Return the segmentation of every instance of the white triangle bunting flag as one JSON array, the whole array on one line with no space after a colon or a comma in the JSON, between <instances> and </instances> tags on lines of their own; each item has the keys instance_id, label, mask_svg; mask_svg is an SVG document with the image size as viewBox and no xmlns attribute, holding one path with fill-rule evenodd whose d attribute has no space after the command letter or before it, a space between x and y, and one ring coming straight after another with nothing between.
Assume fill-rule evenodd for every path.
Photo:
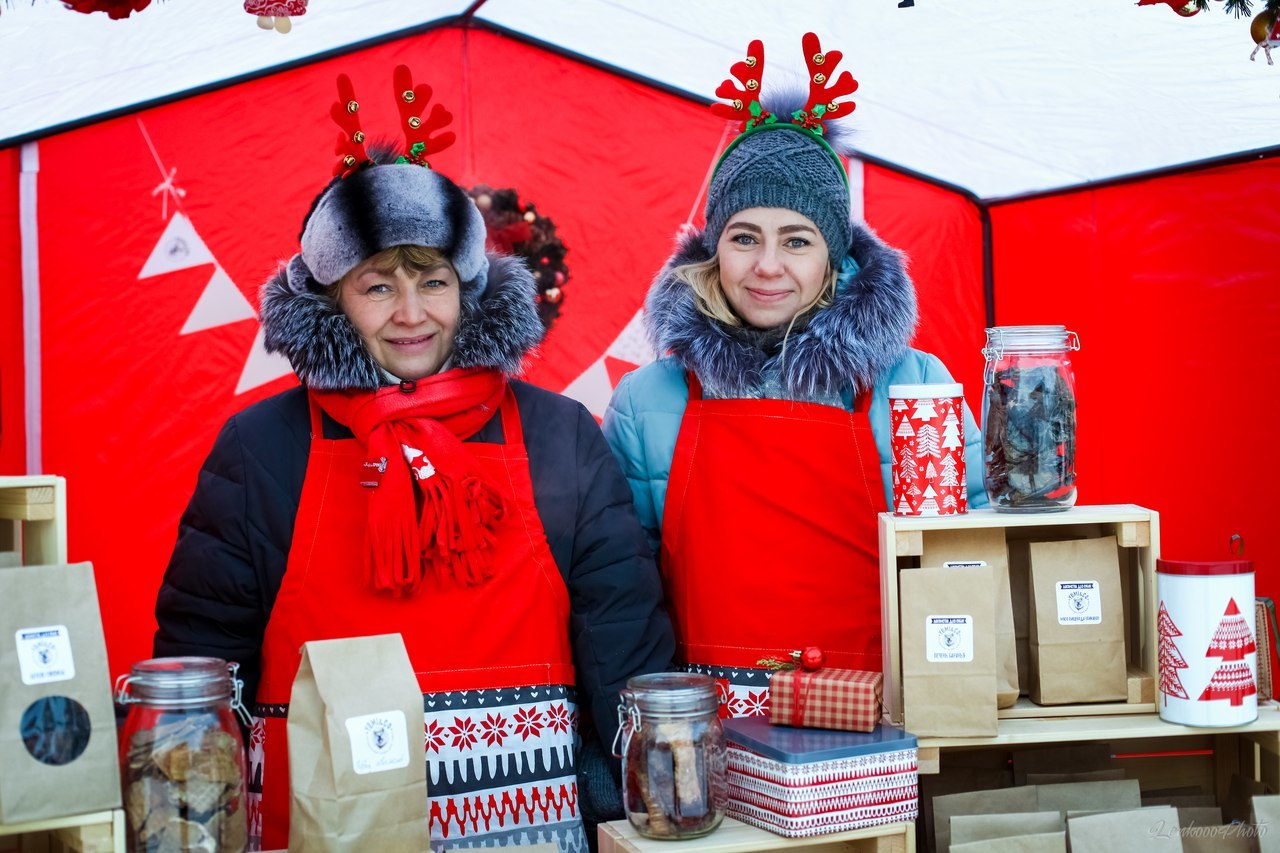
<instances>
[{"instance_id":1,"label":"white triangle bunting flag","mask_svg":"<svg viewBox=\"0 0 1280 853\"><path fill-rule=\"evenodd\" d=\"M260 326L245 363L235 391L236 396L292 373L291 365L285 357L277 353L267 353L264 347L264 334Z\"/></svg>"},{"instance_id":2,"label":"white triangle bunting flag","mask_svg":"<svg viewBox=\"0 0 1280 853\"><path fill-rule=\"evenodd\" d=\"M221 267L217 267L184 325L180 333L184 335L241 321L255 318L254 309L247 299Z\"/></svg>"},{"instance_id":3,"label":"white triangle bunting flag","mask_svg":"<svg viewBox=\"0 0 1280 853\"><path fill-rule=\"evenodd\" d=\"M182 213L174 213L141 271L138 275L140 279L214 262L214 258L187 218Z\"/></svg>"}]
</instances>

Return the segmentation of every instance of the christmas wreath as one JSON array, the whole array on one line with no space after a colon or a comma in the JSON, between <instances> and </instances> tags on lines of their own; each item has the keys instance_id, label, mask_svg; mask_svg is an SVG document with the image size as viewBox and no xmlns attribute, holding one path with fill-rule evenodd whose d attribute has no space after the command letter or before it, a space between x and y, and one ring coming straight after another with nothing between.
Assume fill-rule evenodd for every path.
<instances>
[{"instance_id":1,"label":"christmas wreath","mask_svg":"<svg viewBox=\"0 0 1280 853\"><path fill-rule=\"evenodd\" d=\"M539 213L533 202L521 198L517 190L509 188L495 189L487 184L478 184L467 191L484 217L487 234L487 246L491 250L523 258L533 274L538 292L538 310L544 326L549 329L559 315L570 273L564 259L568 250L557 235L555 223L548 217Z\"/></svg>"}]
</instances>

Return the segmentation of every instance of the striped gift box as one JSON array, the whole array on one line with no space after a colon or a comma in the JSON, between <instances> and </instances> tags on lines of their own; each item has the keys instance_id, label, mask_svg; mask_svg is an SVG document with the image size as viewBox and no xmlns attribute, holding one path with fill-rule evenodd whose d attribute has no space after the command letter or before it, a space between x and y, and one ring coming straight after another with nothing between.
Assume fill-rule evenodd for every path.
<instances>
[{"instance_id":1,"label":"striped gift box","mask_svg":"<svg viewBox=\"0 0 1280 853\"><path fill-rule=\"evenodd\" d=\"M867 733L796 728L772 725L759 717L731 719L723 721L728 748L729 815L744 822L789 837L810 836L916 819L918 811L917 745L915 736L884 724Z\"/></svg>"}]
</instances>

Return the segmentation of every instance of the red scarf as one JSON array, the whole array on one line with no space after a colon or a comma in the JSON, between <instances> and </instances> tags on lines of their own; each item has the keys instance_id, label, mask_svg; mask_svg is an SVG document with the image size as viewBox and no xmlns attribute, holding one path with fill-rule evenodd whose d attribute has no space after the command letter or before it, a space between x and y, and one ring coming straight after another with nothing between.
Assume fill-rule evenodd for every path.
<instances>
[{"instance_id":1,"label":"red scarf","mask_svg":"<svg viewBox=\"0 0 1280 853\"><path fill-rule=\"evenodd\" d=\"M440 581L471 585L482 583L492 575L495 529L505 516L505 502L496 487L482 477L478 464L461 440L473 435L496 413L508 385L502 372L486 368L453 369L412 383L386 387L376 391L310 392L324 411L349 428L369 453L367 481L376 484L368 505L367 543L371 579L375 590L412 594L429 571ZM421 513L415 514L415 484L421 499Z\"/></svg>"}]
</instances>

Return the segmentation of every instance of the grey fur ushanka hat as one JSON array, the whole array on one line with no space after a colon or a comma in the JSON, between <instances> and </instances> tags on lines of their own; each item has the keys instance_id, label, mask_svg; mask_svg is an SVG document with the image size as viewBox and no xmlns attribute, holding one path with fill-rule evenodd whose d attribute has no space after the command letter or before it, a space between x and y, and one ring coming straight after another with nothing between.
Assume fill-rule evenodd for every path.
<instances>
[{"instance_id":1,"label":"grey fur ushanka hat","mask_svg":"<svg viewBox=\"0 0 1280 853\"><path fill-rule=\"evenodd\" d=\"M485 252L485 229L482 215L463 190L446 177L420 165L408 163L390 163L364 168L331 183L320 195L305 222L301 238L301 258L320 285L332 285L360 263L383 250L400 245L417 245L438 249L452 262L464 289L484 289L488 268Z\"/></svg>"},{"instance_id":2,"label":"grey fur ushanka hat","mask_svg":"<svg viewBox=\"0 0 1280 853\"><path fill-rule=\"evenodd\" d=\"M432 93L429 86L413 84L407 66L396 67L393 81L406 137L407 148L398 149L392 144L364 146L365 136L356 119L358 108L349 78L338 76L339 98L329 113L345 133L335 178L317 195L303 223L300 250L262 286L259 312L265 350L286 356L303 385L316 391L377 390L388 378L332 294L332 288L352 269L383 250L404 244L438 249L454 266L460 281L460 314L450 362L456 368L487 367L518 376L526 354L541 340L545 330L538 314L534 278L522 260L485 252L486 233L482 215L464 191L450 179L428 167L426 157L447 147L455 138L450 132L431 135L451 122L451 115L437 103L425 117L421 114Z\"/></svg>"}]
</instances>

